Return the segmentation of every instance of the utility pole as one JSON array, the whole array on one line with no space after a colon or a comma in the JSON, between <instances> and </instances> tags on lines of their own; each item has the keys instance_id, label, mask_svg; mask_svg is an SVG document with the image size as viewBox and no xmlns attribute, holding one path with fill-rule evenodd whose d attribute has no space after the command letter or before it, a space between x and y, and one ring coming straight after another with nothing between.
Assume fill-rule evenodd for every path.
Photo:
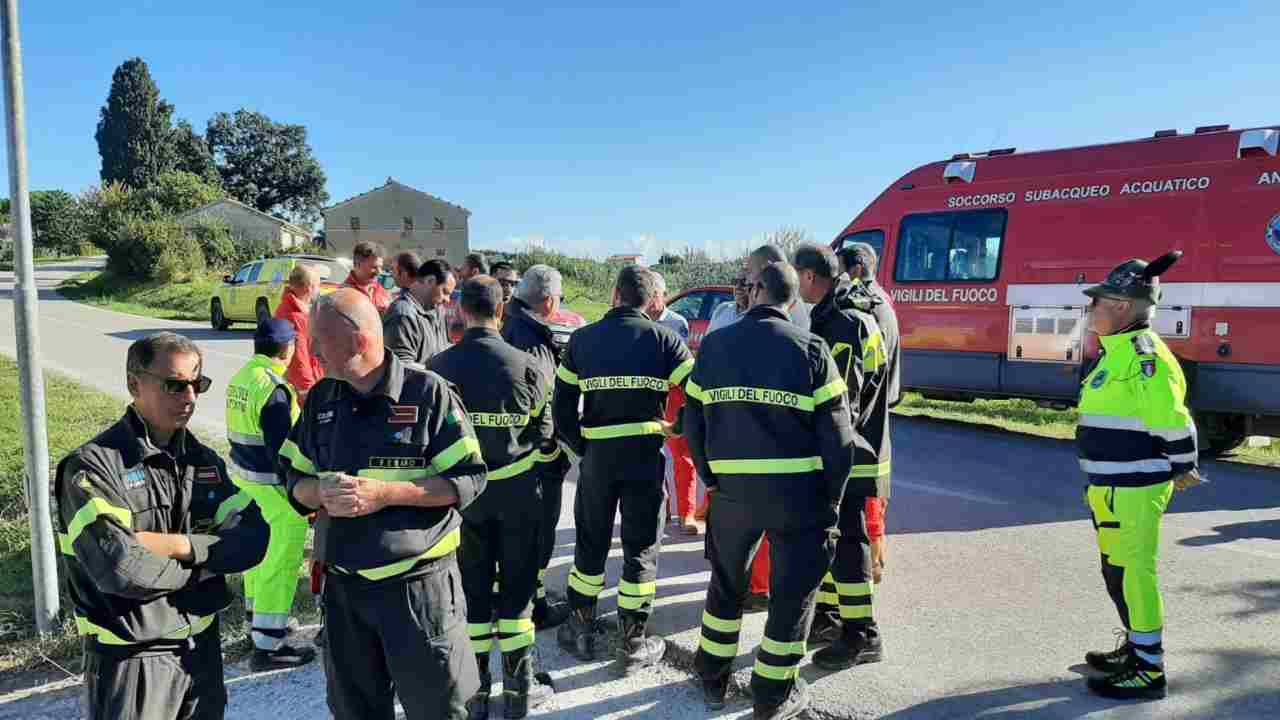
<instances>
[{"instance_id":1,"label":"utility pole","mask_svg":"<svg viewBox=\"0 0 1280 720\"><path fill-rule=\"evenodd\" d=\"M17 5L17 0L4 0L2 26L5 103L12 227L15 231L15 320L23 425L27 499L29 504L36 628L42 633L53 632L59 608L57 573L51 512L44 386L39 351L39 337L36 311L38 296L34 276L25 128L25 114Z\"/></svg>"}]
</instances>

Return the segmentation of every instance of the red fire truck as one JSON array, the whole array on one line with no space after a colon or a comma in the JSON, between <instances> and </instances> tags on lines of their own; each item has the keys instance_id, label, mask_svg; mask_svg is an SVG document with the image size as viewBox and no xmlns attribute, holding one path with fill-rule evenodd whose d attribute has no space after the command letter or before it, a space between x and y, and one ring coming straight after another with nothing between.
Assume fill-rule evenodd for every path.
<instances>
[{"instance_id":1,"label":"red fire truck","mask_svg":"<svg viewBox=\"0 0 1280 720\"><path fill-rule=\"evenodd\" d=\"M1197 128L1192 134L1166 130L1138 140L1077 148L1019 153L1012 148L962 154L912 170L880 194L832 243L837 250L853 242L868 242L880 253L877 277L894 299L902 327L903 385L939 399L1026 398L1062 408L1077 399L1083 358L1096 354L1096 339L1086 332L1084 287L1102 280L1110 268L1131 257L1150 259L1172 249L1186 254L1161 280L1164 288L1155 326L1184 364L1203 448L1219 453L1234 447L1248 434L1280 436L1280 127L1232 130L1226 125Z\"/></svg>"}]
</instances>

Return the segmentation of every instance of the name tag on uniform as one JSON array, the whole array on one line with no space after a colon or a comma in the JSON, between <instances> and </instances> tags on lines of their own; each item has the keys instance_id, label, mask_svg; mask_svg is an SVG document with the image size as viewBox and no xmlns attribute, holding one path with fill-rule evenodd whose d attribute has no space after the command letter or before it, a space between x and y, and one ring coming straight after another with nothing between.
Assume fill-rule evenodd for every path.
<instances>
[{"instance_id":1,"label":"name tag on uniform","mask_svg":"<svg viewBox=\"0 0 1280 720\"><path fill-rule=\"evenodd\" d=\"M427 465L426 459L421 457L396 457L374 456L369 458L369 467L375 469L425 469Z\"/></svg>"},{"instance_id":2,"label":"name tag on uniform","mask_svg":"<svg viewBox=\"0 0 1280 720\"><path fill-rule=\"evenodd\" d=\"M417 405L392 405L390 415L387 421L391 424L416 424L418 421L418 411L419 409Z\"/></svg>"},{"instance_id":3,"label":"name tag on uniform","mask_svg":"<svg viewBox=\"0 0 1280 720\"><path fill-rule=\"evenodd\" d=\"M216 467L210 466L197 467L195 474L195 482L202 484L217 484L221 482L219 474Z\"/></svg>"},{"instance_id":4,"label":"name tag on uniform","mask_svg":"<svg viewBox=\"0 0 1280 720\"><path fill-rule=\"evenodd\" d=\"M141 468L136 468L125 473L123 479L123 483L126 490L130 490L139 488L145 485L146 478L145 471ZM84 483L85 490L88 489L87 479Z\"/></svg>"},{"instance_id":5,"label":"name tag on uniform","mask_svg":"<svg viewBox=\"0 0 1280 720\"><path fill-rule=\"evenodd\" d=\"M336 413L333 409L328 411L323 411L316 414L316 424L325 424L333 422Z\"/></svg>"}]
</instances>

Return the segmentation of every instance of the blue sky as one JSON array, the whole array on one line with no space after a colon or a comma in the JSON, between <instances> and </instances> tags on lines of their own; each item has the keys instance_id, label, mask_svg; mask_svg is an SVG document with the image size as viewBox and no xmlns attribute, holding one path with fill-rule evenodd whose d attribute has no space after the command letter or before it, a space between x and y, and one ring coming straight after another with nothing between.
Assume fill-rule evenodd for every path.
<instances>
[{"instance_id":1,"label":"blue sky","mask_svg":"<svg viewBox=\"0 0 1280 720\"><path fill-rule=\"evenodd\" d=\"M201 131L211 114L245 107L307 128L334 202L382 184L388 176L471 209L471 245L482 248L510 247L534 239L575 254L705 246L715 253L733 252L779 226L800 226L822 241L829 239L894 179L916 166L962 152L1009 146L1032 150L1147 136L1156 129L1226 123L1241 127L1280 123L1280 60L1275 41L1280 2L1246 2L1231 10L1172 2L1074 3L1050 11L1033 2L939 3L829 4L657 3L635 10L583 6L431 7L415 2L315 3L286 0L205 2L21 2L32 189L79 190L98 181L99 160L93 135L114 67L131 55L145 58L164 97Z\"/></svg>"}]
</instances>

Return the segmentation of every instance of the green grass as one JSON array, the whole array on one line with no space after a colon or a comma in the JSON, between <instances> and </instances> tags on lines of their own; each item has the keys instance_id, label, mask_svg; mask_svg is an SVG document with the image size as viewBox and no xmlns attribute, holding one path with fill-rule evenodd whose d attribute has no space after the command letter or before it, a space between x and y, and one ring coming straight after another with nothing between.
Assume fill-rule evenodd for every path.
<instances>
[{"instance_id":1,"label":"green grass","mask_svg":"<svg viewBox=\"0 0 1280 720\"><path fill-rule=\"evenodd\" d=\"M70 621L71 605L64 592L61 599L61 624L58 631L42 638L35 633L34 620L29 519L23 488L24 468L19 381L16 362L0 356L0 673L7 674L35 669L50 660L75 672L80 668L80 642ZM51 473L63 456L115 422L125 410L125 401L81 385L55 373L45 373L46 421ZM237 576L228 578L236 601L222 616L222 635L225 649L234 657L250 650L241 597L241 578ZM299 570L299 591L295 603L295 615L303 624L317 621L315 601L306 584L308 563ZM225 456L227 448L224 438L201 438Z\"/></svg>"},{"instance_id":2,"label":"green grass","mask_svg":"<svg viewBox=\"0 0 1280 720\"><path fill-rule=\"evenodd\" d=\"M610 309L608 301L602 302L597 293L592 292L580 284L566 278L563 282L564 309L581 314L587 322L593 322L599 320Z\"/></svg>"},{"instance_id":3,"label":"green grass","mask_svg":"<svg viewBox=\"0 0 1280 720\"><path fill-rule=\"evenodd\" d=\"M976 400L970 403L926 399L917 393L906 393L895 413L906 416L922 416L988 425L1015 432L1062 439L1074 438L1077 413L1074 408L1061 411L1039 407L1033 401L1021 399L1011 400ZM1271 466L1280 466L1280 441L1273 441L1269 446L1258 448L1249 447L1245 444L1221 460Z\"/></svg>"},{"instance_id":4,"label":"green grass","mask_svg":"<svg viewBox=\"0 0 1280 720\"><path fill-rule=\"evenodd\" d=\"M163 319L180 320L207 321L209 316L209 302L214 290L221 282L219 277L214 275L202 276L190 281L178 282L141 282L120 278L107 271L95 271L80 274L64 282L58 289L62 294L72 300L120 312Z\"/></svg>"}]
</instances>

